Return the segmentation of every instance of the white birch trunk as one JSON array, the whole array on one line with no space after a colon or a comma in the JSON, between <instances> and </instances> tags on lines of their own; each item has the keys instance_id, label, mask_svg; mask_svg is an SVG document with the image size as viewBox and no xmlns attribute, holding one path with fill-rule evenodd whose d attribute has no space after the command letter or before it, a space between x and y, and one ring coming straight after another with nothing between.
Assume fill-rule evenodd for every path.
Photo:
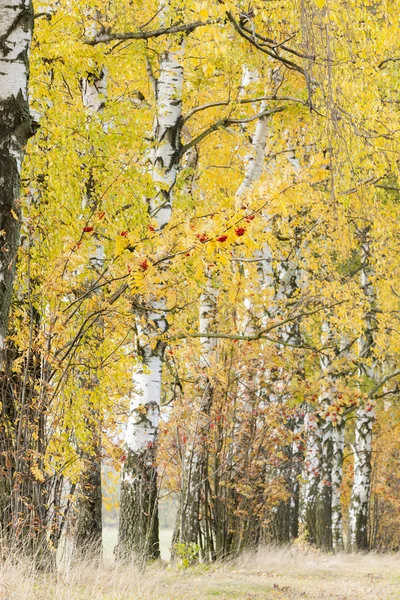
<instances>
[{"instance_id":1,"label":"white birch trunk","mask_svg":"<svg viewBox=\"0 0 400 600\"><path fill-rule=\"evenodd\" d=\"M320 428L321 433L320 444L320 474L318 486L316 509L316 543L318 547L329 552L332 548L332 484L331 480L333 451L333 432L331 419L324 419Z\"/></svg>"},{"instance_id":2,"label":"white birch trunk","mask_svg":"<svg viewBox=\"0 0 400 600\"><path fill-rule=\"evenodd\" d=\"M156 460L157 429L161 400L162 367L165 343L157 338L167 332L168 326L164 301L153 298L147 301L148 311L144 316L145 326L138 331L137 342L142 364L136 371L133 378L135 389L131 402L125 441L126 458L122 478L118 552L120 556L137 556L142 560L159 557L158 520L158 490ZM151 214L161 230L168 224L172 213L172 194L178 167L179 131L182 103L183 71L183 41L176 51L167 50L162 53L159 60L159 76L157 80L150 74L154 85L156 108L156 114L153 132L154 147L150 155L151 168L155 191L155 195L149 202Z\"/></svg>"},{"instance_id":3,"label":"white birch trunk","mask_svg":"<svg viewBox=\"0 0 400 600\"><path fill-rule=\"evenodd\" d=\"M349 544L351 550L368 549L368 526L371 474L372 436L372 431L374 416L372 411L362 405L357 411L356 419L355 442L353 447L354 453L354 478L351 497L351 502L349 514Z\"/></svg>"},{"instance_id":4,"label":"white birch trunk","mask_svg":"<svg viewBox=\"0 0 400 600\"><path fill-rule=\"evenodd\" d=\"M302 477L300 519L300 531L302 536L311 543L316 543L316 506L318 494L318 488L320 480L321 464L321 438L322 434L320 424L317 417L313 411L306 413L304 425L307 438L306 452Z\"/></svg>"},{"instance_id":5,"label":"white birch trunk","mask_svg":"<svg viewBox=\"0 0 400 600\"><path fill-rule=\"evenodd\" d=\"M345 431L346 423L340 415L333 424L332 438L333 446L332 469L331 477L332 493L332 543L334 552L340 552L344 548L343 537L343 526L341 496L341 490L343 475L343 459L345 440ZM345 336L341 336L340 350L342 355L348 356L346 349L348 345L348 341Z\"/></svg>"},{"instance_id":6,"label":"white birch trunk","mask_svg":"<svg viewBox=\"0 0 400 600\"><path fill-rule=\"evenodd\" d=\"M345 424L343 421L334 425L332 432L332 444L333 448L331 477L332 495L332 545L335 552L341 551L343 548L342 511L341 500L341 490L343 471L343 458L344 446Z\"/></svg>"},{"instance_id":7,"label":"white birch trunk","mask_svg":"<svg viewBox=\"0 0 400 600\"><path fill-rule=\"evenodd\" d=\"M19 243L20 221L19 213L20 177L25 145L37 128L30 115L28 97L29 57L33 25L33 9L30 0L10 0L0 5L0 229L2 237L0 255L0 362L3 363L5 346L15 269L15 259Z\"/></svg>"},{"instance_id":8,"label":"white birch trunk","mask_svg":"<svg viewBox=\"0 0 400 600\"><path fill-rule=\"evenodd\" d=\"M252 152L247 156L246 163L245 174L243 180L236 193L236 198L239 199L242 197L252 189L263 173L268 132L268 117L260 117L257 122L252 142ZM266 103L262 102L260 106L260 112L266 111Z\"/></svg>"},{"instance_id":9,"label":"white birch trunk","mask_svg":"<svg viewBox=\"0 0 400 600\"><path fill-rule=\"evenodd\" d=\"M368 403L358 408L356 416L354 450L354 475L349 514L349 550L364 550L368 548L368 526L371 484L372 439L372 430L375 417L372 404ZM376 324L375 312L376 308L375 294L372 281L373 272L371 262L371 253L369 227L360 232L361 250L361 285L368 307L364 319L364 333L361 337L359 347L360 369L360 377L364 377L374 381L377 377L377 362L373 355L375 342Z\"/></svg>"},{"instance_id":10,"label":"white birch trunk","mask_svg":"<svg viewBox=\"0 0 400 600\"><path fill-rule=\"evenodd\" d=\"M329 407L332 403L335 392L335 387L331 372L332 357L326 354L322 354L320 359L321 379L321 391L319 396L317 413L320 421L320 474L318 484L318 490L316 504L315 524L316 537L315 542L318 547L328 551L332 549L332 496L331 477L333 445L332 438L332 421L331 417L324 417L323 414ZM328 322L324 321L321 328L321 345L327 347L331 342L333 337L331 328Z\"/></svg>"}]
</instances>

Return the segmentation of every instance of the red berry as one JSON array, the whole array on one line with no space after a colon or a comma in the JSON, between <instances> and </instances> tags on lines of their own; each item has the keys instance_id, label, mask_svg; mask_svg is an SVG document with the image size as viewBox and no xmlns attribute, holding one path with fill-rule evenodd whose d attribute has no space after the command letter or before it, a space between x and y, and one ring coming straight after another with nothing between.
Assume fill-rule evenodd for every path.
<instances>
[{"instance_id":1,"label":"red berry","mask_svg":"<svg viewBox=\"0 0 400 600\"><path fill-rule=\"evenodd\" d=\"M255 215L250 215L245 218L246 222L251 222L255 217Z\"/></svg>"},{"instance_id":2,"label":"red berry","mask_svg":"<svg viewBox=\"0 0 400 600\"><path fill-rule=\"evenodd\" d=\"M208 237L207 234L203 233L199 233L195 235L199 240L202 243L206 243L204 242L208 241Z\"/></svg>"},{"instance_id":3,"label":"red berry","mask_svg":"<svg viewBox=\"0 0 400 600\"><path fill-rule=\"evenodd\" d=\"M148 230L152 232L156 231L155 230L154 226L150 225L148 225Z\"/></svg>"},{"instance_id":4,"label":"red berry","mask_svg":"<svg viewBox=\"0 0 400 600\"><path fill-rule=\"evenodd\" d=\"M244 227L239 227L235 229L235 234L239 237L243 236L246 230Z\"/></svg>"},{"instance_id":5,"label":"red berry","mask_svg":"<svg viewBox=\"0 0 400 600\"><path fill-rule=\"evenodd\" d=\"M147 260L148 259L144 259L139 265L142 270L144 271L148 269L149 268L149 264Z\"/></svg>"},{"instance_id":6,"label":"red berry","mask_svg":"<svg viewBox=\"0 0 400 600\"><path fill-rule=\"evenodd\" d=\"M83 228L83 232L86 233L92 232L94 229L94 227L92 226L86 226Z\"/></svg>"},{"instance_id":7,"label":"red berry","mask_svg":"<svg viewBox=\"0 0 400 600\"><path fill-rule=\"evenodd\" d=\"M127 238L128 236L128 232L126 231L122 231L120 234L120 236Z\"/></svg>"},{"instance_id":8,"label":"red berry","mask_svg":"<svg viewBox=\"0 0 400 600\"><path fill-rule=\"evenodd\" d=\"M224 235L219 236L217 239L218 242L225 242L228 238L228 236L224 234Z\"/></svg>"}]
</instances>

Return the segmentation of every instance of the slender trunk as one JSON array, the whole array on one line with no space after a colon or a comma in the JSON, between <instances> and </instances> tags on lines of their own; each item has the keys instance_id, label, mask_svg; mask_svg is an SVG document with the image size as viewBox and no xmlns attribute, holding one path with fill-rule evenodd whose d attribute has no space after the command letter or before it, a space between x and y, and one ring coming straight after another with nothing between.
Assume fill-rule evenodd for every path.
<instances>
[{"instance_id":1,"label":"slender trunk","mask_svg":"<svg viewBox=\"0 0 400 600\"><path fill-rule=\"evenodd\" d=\"M303 279L304 274L299 266L303 247L303 242L294 229L294 246L290 250L284 249L280 256L276 256L275 269L270 266L269 284L274 290L274 302L266 311L269 317L276 317L279 313L283 319L295 309L299 296L299 292L304 284ZM284 480L288 497L286 501L282 501L275 510L275 540L279 543L289 541L298 537L299 533L301 502L301 491L300 487L301 469L300 451L297 442L291 442L281 450L287 458L286 465L283 466L285 475ZM303 340L300 319L283 327L280 333L280 337L284 345L278 345L279 353L284 354L286 344L301 346ZM287 423L287 428L298 433L304 429L304 425L301 408ZM300 170L301 166L293 151L286 157L297 174ZM299 361L296 373L301 379L305 379L304 366L301 355L295 358ZM281 368L278 372L277 381L278 389L287 377L287 371ZM279 86L282 81L279 71L275 73L275 86ZM280 399L285 404L291 402L287 394ZM272 253L268 250L271 259L273 258Z\"/></svg>"},{"instance_id":2,"label":"slender trunk","mask_svg":"<svg viewBox=\"0 0 400 600\"><path fill-rule=\"evenodd\" d=\"M98 385L98 379L95 373L85 372L81 379L81 388L87 402L90 415L87 425L90 437L90 449L84 453L84 467L78 491L77 516L75 539L75 545L77 550L86 554L90 552L92 556L102 557L102 516L101 439L97 429L100 425L101 416L98 410L91 405L90 401L91 393ZM89 119L95 118L102 113L107 94L106 71L101 68L88 74L81 82L82 98L83 103L86 108ZM96 233L93 238L95 246L89 257L89 279L87 283L89 288L94 275L104 267L104 247ZM90 170L86 182L86 192L83 201L83 209L87 206L94 208L96 201L95 187L96 183L93 178L93 174ZM101 323L100 322L98 334L99 344L103 336Z\"/></svg>"},{"instance_id":3,"label":"slender trunk","mask_svg":"<svg viewBox=\"0 0 400 600\"><path fill-rule=\"evenodd\" d=\"M342 511L341 500L341 490L343 470L343 457L344 445L345 423L342 422L335 425L332 431L332 443L333 447L332 458L331 484L332 488L332 543L334 551L339 551L343 549Z\"/></svg>"},{"instance_id":4,"label":"slender trunk","mask_svg":"<svg viewBox=\"0 0 400 600\"><path fill-rule=\"evenodd\" d=\"M320 362L321 370L321 380L322 392L319 399L320 419L320 430L321 434L320 441L320 477L318 485L318 492L316 504L316 513L315 517L316 521L316 545L323 550L328 551L332 550L332 482L331 478L332 474L333 448L332 421L331 417L321 415L328 411L336 392L334 378L332 374L332 365L333 357L326 353L321 356ZM333 333L330 325L328 321L323 321L321 331L321 343L325 346L329 346L333 338Z\"/></svg>"},{"instance_id":5,"label":"slender trunk","mask_svg":"<svg viewBox=\"0 0 400 600\"><path fill-rule=\"evenodd\" d=\"M79 498L77 507L78 515L75 536L75 544L77 549L95 556L99 556L102 552L102 498L101 475L101 460L100 456L91 456L86 459L85 469L81 477L80 482Z\"/></svg>"},{"instance_id":6,"label":"slender trunk","mask_svg":"<svg viewBox=\"0 0 400 600\"><path fill-rule=\"evenodd\" d=\"M370 406L360 406L357 411L355 432L354 453L354 477L349 515L349 547L352 551L368 549L369 545L368 536L368 524L371 482L371 475L372 469L371 465L372 451L372 430L374 417Z\"/></svg>"},{"instance_id":7,"label":"slender trunk","mask_svg":"<svg viewBox=\"0 0 400 600\"><path fill-rule=\"evenodd\" d=\"M305 421L305 427L307 435L307 447L302 476L303 485L301 491L300 525L301 533L309 543L315 544L317 540L316 527L316 506L318 494L318 487L320 482L321 460L321 454L320 450L321 444L321 426L315 413L312 410L306 414Z\"/></svg>"},{"instance_id":8,"label":"slender trunk","mask_svg":"<svg viewBox=\"0 0 400 600\"><path fill-rule=\"evenodd\" d=\"M272 543L285 544L298 537L299 533L300 488L301 467L302 465L300 450L296 442L293 442L282 449L282 453L285 457L284 463L280 469L288 496L287 500L281 501L274 511L272 520L267 537ZM299 431L302 422L300 416L289 419L288 428L293 431Z\"/></svg>"},{"instance_id":9,"label":"slender trunk","mask_svg":"<svg viewBox=\"0 0 400 600\"><path fill-rule=\"evenodd\" d=\"M368 535L368 524L371 486L372 438L372 432L374 420L374 411L371 403L367 403L358 408L356 417L354 449L354 476L349 515L349 549L352 551L368 549L369 544ZM376 310L375 294L372 281L373 272L371 262L370 226L359 231L361 246L361 285L366 302L367 308L364 318L364 332L360 340L359 348L360 366L360 378L374 381L377 377L377 362L374 356L375 336L377 327L375 314Z\"/></svg>"},{"instance_id":10,"label":"slender trunk","mask_svg":"<svg viewBox=\"0 0 400 600\"><path fill-rule=\"evenodd\" d=\"M143 315L145 324L138 332L138 352L143 365L134 376L135 392L132 399L125 442L126 457L122 478L118 552L121 557L136 556L140 561L159 557L158 504L158 488L156 459L157 429L161 401L162 365L166 344L158 339L168 331L165 301L152 298L147 301L148 311ZM156 194L149 202L151 216L157 221L159 232L169 223L172 212L172 197L178 169L177 157L180 144L180 126L182 102L183 71L182 62L184 45L182 40L176 51L167 50L162 53L159 60L159 78L155 79L149 64L148 71L154 86L156 105L156 115L153 132L154 148L151 154L152 175Z\"/></svg>"},{"instance_id":11,"label":"slender trunk","mask_svg":"<svg viewBox=\"0 0 400 600\"><path fill-rule=\"evenodd\" d=\"M315 518L316 526L315 542L318 547L329 552L332 548L332 483L331 478L333 454L332 431L332 426L330 420L325 420L321 425L320 451L321 455L320 464L320 476L318 484L316 504L315 508L316 512Z\"/></svg>"},{"instance_id":12,"label":"slender trunk","mask_svg":"<svg viewBox=\"0 0 400 600\"><path fill-rule=\"evenodd\" d=\"M4 366L5 340L7 334L9 314L14 280L16 254L19 246L20 224L20 176L25 144L34 133L36 128L29 112L28 92L29 56L33 25L33 9L30 0L11 0L0 7L0 177L0 228L2 240L0 251L0 362Z\"/></svg>"}]
</instances>

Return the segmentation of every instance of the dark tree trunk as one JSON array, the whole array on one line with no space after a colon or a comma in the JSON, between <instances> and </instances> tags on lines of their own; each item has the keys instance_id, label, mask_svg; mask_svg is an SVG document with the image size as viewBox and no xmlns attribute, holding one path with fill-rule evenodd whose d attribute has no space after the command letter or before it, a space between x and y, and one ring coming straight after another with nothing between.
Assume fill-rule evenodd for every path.
<instances>
[{"instance_id":1,"label":"dark tree trunk","mask_svg":"<svg viewBox=\"0 0 400 600\"><path fill-rule=\"evenodd\" d=\"M324 422L321 427L321 476L318 487L318 491L316 503L316 545L326 551L332 551L332 482L331 478L332 470L332 455L333 451L332 432L332 428L330 422Z\"/></svg>"},{"instance_id":2,"label":"dark tree trunk","mask_svg":"<svg viewBox=\"0 0 400 600\"><path fill-rule=\"evenodd\" d=\"M101 557L102 553L102 495L101 472L101 457L100 452L94 456L88 456L85 462L85 469L81 477L80 486L80 496L77 505L77 518L75 536L75 543L78 553L90 553L92 557Z\"/></svg>"},{"instance_id":3,"label":"dark tree trunk","mask_svg":"<svg viewBox=\"0 0 400 600\"><path fill-rule=\"evenodd\" d=\"M29 64L28 60L33 26L33 10L30 0L23 0L19 3L11 1L2 7L0 22L0 180L0 229L1 233L0 244L0 349L1 363L4 363L4 353L15 270L15 260L19 244L20 226L20 179L24 148L29 138L34 134L36 127L29 112L28 91Z\"/></svg>"},{"instance_id":4,"label":"dark tree trunk","mask_svg":"<svg viewBox=\"0 0 400 600\"><path fill-rule=\"evenodd\" d=\"M121 486L121 506L119 526L119 535L117 551L119 558L123 559L135 557L141 562L150 559L156 559L160 557L158 533L159 528L157 475L155 446L141 450L140 455L128 450L125 460L123 478Z\"/></svg>"}]
</instances>

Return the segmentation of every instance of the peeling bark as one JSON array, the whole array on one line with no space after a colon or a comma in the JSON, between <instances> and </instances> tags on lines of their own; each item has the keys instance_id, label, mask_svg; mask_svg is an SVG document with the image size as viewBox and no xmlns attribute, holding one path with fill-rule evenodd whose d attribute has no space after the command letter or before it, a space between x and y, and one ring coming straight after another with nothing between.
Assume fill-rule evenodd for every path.
<instances>
[{"instance_id":1,"label":"peeling bark","mask_svg":"<svg viewBox=\"0 0 400 600\"><path fill-rule=\"evenodd\" d=\"M354 477L349 515L349 546L352 551L368 549L369 544L368 537L368 526L371 478L372 469L371 465L372 453L372 431L374 416L370 406L366 407L362 406L357 410L354 448Z\"/></svg>"},{"instance_id":2,"label":"peeling bark","mask_svg":"<svg viewBox=\"0 0 400 600\"><path fill-rule=\"evenodd\" d=\"M35 133L37 125L32 119L29 111L28 90L29 66L29 56L33 25L33 10L30 0L21 1L11 0L0 8L0 233L0 363L4 364L5 339L7 334L9 314L14 280L16 256L19 244L20 226L20 177L25 145L30 137Z\"/></svg>"}]
</instances>

